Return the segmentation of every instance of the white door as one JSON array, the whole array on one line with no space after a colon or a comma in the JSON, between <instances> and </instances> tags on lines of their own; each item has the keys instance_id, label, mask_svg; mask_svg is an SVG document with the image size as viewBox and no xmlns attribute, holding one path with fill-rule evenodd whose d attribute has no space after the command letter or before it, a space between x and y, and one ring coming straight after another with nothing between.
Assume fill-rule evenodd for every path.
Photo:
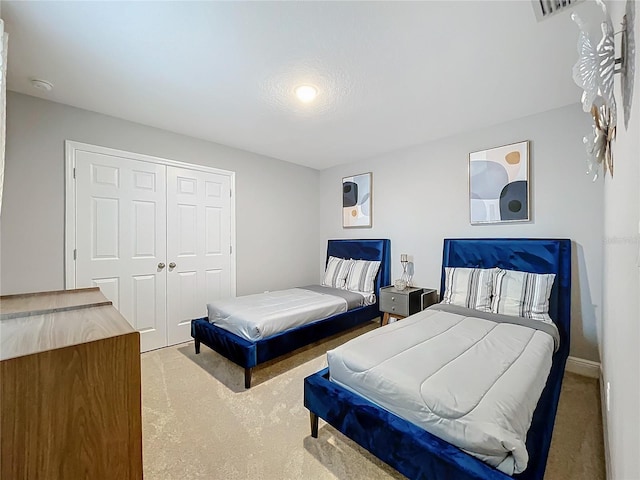
<instances>
[{"instance_id":1,"label":"white door","mask_svg":"<svg viewBox=\"0 0 640 480\"><path fill-rule=\"evenodd\" d=\"M166 260L166 166L116 156L78 150L76 157L76 287L99 286L103 293L132 325L141 332L141 352L166 345L166 267L162 267Z\"/></svg>"},{"instance_id":2,"label":"white door","mask_svg":"<svg viewBox=\"0 0 640 480\"><path fill-rule=\"evenodd\" d=\"M198 171L186 168L168 167L167 174L167 307L168 345L184 342L190 339L190 319L206 316L206 304L217 298L229 297L231 293L231 256L230 213L231 209L230 176Z\"/></svg>"},{"instance_id":3,"label":"white door","mask_svg":"<svg viewBox=\"0 0 640 480\"><path fill-rule=\"evenodd\" d=\"M67 212L66 216L67 258L67 288L77 288L97 285L123 315L141 334L141 352L190 340L190 320L206 315L206 304L214 299L235 295L233 255L231 249L233 238L232 172L197 167L173 161L67 141Z\"/></svg>"}]
</instances>

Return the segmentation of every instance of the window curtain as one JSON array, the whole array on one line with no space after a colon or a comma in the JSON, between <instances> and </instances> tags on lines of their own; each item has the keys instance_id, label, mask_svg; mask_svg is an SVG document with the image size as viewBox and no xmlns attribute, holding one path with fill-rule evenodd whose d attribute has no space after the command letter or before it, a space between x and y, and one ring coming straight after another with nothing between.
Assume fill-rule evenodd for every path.
<instances>
[{"instance_id":1,"label":"window curtain","mask_svg":"<svg viewBox=\"0 0 640 480\"><path fill-rule=\"evenodd\" d=\"M8 34L4 32L4 23L0 18L0 211L1 213L3 188L4 180L5 151L6 137L6 90L7 68Z\"/></svg>"}]
</instances>

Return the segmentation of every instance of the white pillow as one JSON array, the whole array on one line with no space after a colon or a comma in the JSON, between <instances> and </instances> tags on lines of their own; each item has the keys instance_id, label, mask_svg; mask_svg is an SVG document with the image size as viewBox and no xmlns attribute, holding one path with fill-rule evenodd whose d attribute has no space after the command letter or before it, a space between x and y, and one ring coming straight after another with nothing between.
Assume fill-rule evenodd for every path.
<instances>
[{"instance_id":1,"label":"white pillow","mask_svg":"<svg viewBox=\"0 0 640 480\"><path fill-rule=\"evenodd\" d=\"M540 274L525 272L499 269L494 278L493 295L491 310L494 313L524 317L551 323L552 321L548 314L549 308L549 299L554 280L556 274Z\"/></svg>"},{"instance_id":2,"label":"white pillow","mask_svg":"<svg viewBox=\"0 0 640 480\"><path fill-rule=\"evenodd\" d=\"M322 285L330 287L344 289L348 273L353 263L353 260L349 260L336 257L330 256L328 260L323 280Z\"/></svg>"},{"instance_id":3,"label":"white pillow","mask_svg":"<svg viewBox=\"0 0 640 480\"><path fill-rule=\"evenodd\" d=\"M346 281L346 289L352 291L370 294L375 292L375 278L380 266L381 261L352 260L353 263L349 271Z\"/></svg>"},{"instance_id":4,"label":"white pillow","mask_svg":"<svg viewBox=\"0 0 640 480\"><path fill-rule=\"evenodd\" d=\"M456 305L485 312L491 312L491 300L493 281L494 277L498 270L497 268L486 269L474 268L452 267L445 267L445 281L443 299L441 303Z\"/></svg>"}]
</instances>

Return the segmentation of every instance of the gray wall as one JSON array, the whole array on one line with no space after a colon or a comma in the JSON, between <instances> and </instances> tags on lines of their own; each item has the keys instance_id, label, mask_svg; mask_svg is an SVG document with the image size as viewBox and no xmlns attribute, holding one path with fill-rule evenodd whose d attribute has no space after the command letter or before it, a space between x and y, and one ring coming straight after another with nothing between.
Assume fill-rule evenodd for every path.
<instances>
[{"instance_id":1,"label":"gray wall","mask_svg":"<svg viewBox=\"0 0 640 480\"><path fill-rule=\"evenodd\" d=\"M582 136L591 129L589 117L576 105L344 166L336 167L320 172L273 159L15 93L9 91L6 180L1 221L1 292L8 293L63 288L64 192L64 140L67 139L236 171L237 291L239 295L318 281L328 238L392 238L393 278L400 277L399 253L413 255L416 285L438 288L443 237L565 237L574 240L574 282L571 356L598 361L597 326L601 318L603 230L603 182L592 182L585 172ZM523 140L531 140L532 222L521 224L470 226L468 218L467 164L469 152ZM341 226L341 177L369 171L373 171L374 223L373 229L344 230Z\"/></svg>"},{"instance_id":2,"label":"gray wall","mask_svg":"<svg viewBox=\"0 0 640 480\"><path fill-rule=\"evenodd\" d=\"M589 117L582 112L578 104L505 124L399 151L365 161L322 171L320 177L320 246L329 238L390 238L392 243L392 279L401 275L400 252L413 255L415 267L414 284L439 289L443 237L545 237L568 238L573 240L573 279L571 356L598 361L597 322L601 314L603 213L603 182L594 182L586 175L585 156L581 137L590 130ZM497 225L470 225L468 201L468 152L516 142L530 139L532 222ZM373 171L373 229L345 230L341 228L341 177Z\"/></svg>"},{"instance_id":3,"label":"gray wall","mask_svg":"<svg viewBox=\"0 0 640 480\"><path fill-rule=\"evenodd\" d=\"M636 70L633 101L628 129L624 128L622 106L618 77L615 81L618 116L617 137L611 148L614 156L614 176L605 178L604 267L604 310L601 329L602 384L606 393L608 383L610 401L607 409L605 393L603 397L603 412L605 419L605 437L608 443L609 463L609 479L640 479L640 395L640 357L638 345L640 341L640 225L640 75L638 69L640 62L640 49L636 48L635 66ZM625 11L626 2L608 2L614 26L620 25ZM640 15L640 3L635 2L636 36Z\"/></svg>"},{"instance_id":4,"label":"gray wall","mask_svg":"<svg viewBox=\"0 0 640 480\"><path fill-rule=\"evenodd\" d=\"M5 294L60 289L64 287L64 140L71 140L228 170L236 172L237 295L318 282L317 266L319 229L317 220L318 172L312 169L228 147L12 92L7 92L7 136L5 178L0 229L1 292Z\"/></svg>"}]
</instances>

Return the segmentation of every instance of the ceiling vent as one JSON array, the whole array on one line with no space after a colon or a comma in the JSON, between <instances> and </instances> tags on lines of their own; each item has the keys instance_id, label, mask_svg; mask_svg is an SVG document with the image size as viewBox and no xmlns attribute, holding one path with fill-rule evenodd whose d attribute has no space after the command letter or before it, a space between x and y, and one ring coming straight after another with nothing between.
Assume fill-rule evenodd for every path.
<instances>
[{"instance_id":1,"label":"ceiling vent","mask_svg":"<svg viewBox=\"0 0 640 480\"><path fill-rule=\"evenodd\" d=\"M534 10L537 20L540 21L554 15L559 12L567 10L575 5L584 1L585 0L532 0Z\"/></svg>"}]
</instances>

